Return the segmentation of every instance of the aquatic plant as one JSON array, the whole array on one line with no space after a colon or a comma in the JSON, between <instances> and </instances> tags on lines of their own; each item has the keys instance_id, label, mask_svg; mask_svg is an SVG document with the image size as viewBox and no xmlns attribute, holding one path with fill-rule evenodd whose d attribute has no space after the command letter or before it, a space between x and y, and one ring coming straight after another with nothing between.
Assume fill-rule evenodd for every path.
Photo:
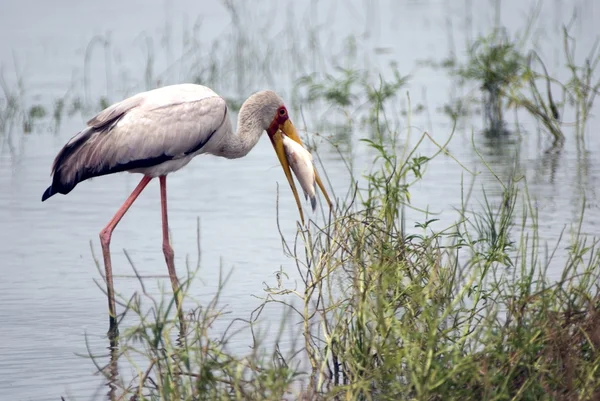
<instances>
[{"instance_id":1,"label":"aquatic plant","mask_svg":"<svg viewBox=\"0 0 600 401\"><path fill-rule=\"evenodd\" d=\"M577 64L575 55L576 45L576 40L569 32L569 26L563 28L564 46L564 50L567 60L567 66L571 74L571 79L566 83L567 95L568 100L575 109L576 132L578 136L583 136L596 96L600 93L600 77L596 77L596 73L600 60L600 50L599 52L600 37L596 39L594 45L590 50L583 63Z\"/></svg>"},{"instance_id":2,"label":"aquatic plant","mask_svg":"<svg viewBox=\"0 0 600 401\"><path fill-rule=\"evenodd\" d=\"M495 31L487 37L478 38L469 50L469 58L465 66L459 67L455 72L463 79L477 81L483 94L483 104L486 127L493 132L500 132L504 129L503 102L505 97L504 93L512 86L518 85L522 82L525 63L525 58L509 38L504 30Z\"/></svg>"},{"instance_id":3,"label":"aquatic plant","mask_svg":"<svg viewBox=\"0 0 600 401\"><path fill-rule=\"evenodd\" d=\"M413 229L406 230L405 207L419 208L409 202L412 184L427 179L426 164L440 155L453 157L445 143L434 154L420 155L423 141L434 141L427 133L421 133L414 147L398 141L399 132L387 129L366 141L373 153L372 166L362 179L355 180L344 199L339 199L335 213L298 230L293 239L282 236L283 249L302 281L293 284L286 279L289 272L281 268L262 294L262 302L247 320L233 319L225 331L216 332L210 327L227 318L217 296L208 304L198 305L186 295L197 268L190 268L182 286L187 312L187 332L179 333L173 299L168 293L159 298L149 294L139 273L140 290L130 299L124 299L131 324L121 330L121 338L110 340L110 360L89 354L109 382L111 399L218 400L269 400L292 399L329 400L374 400L543 399L588 400L600 396L600 263L598 240L580 232L586 204L582 204L580 222L571 231L571 237L549 245L540 240L536 210L524 178L515 173L508 181L497 180L503 194L501 201L492 205L484 195L482 207L471 206L472 182L457 188L463 194L455 225L439 228L435 217L426 213ZM260 315L267 305L281 305L284 314L278 336L267 339L260 335ZM125 360L138 372L129 382L118 376L118 362ZM248 354L229 349L233 338L250 346ZM562 263L554 258L558 247L566 248L566 258ZM226 283L226 275L218 281L219 291ZM559 277L549 277L549 270L561 272ZM291 341L283 337L284 332L291 332Z\"/></svg>"},{"instance_id":4,"label":"aquatic plant","mask_svg":"<svg viewBox=\"0 0 600 401\"><path fill-rule=\"evenodd\" d=\"M511 39L505 30L495 30L487 36L480 36L469 49L468 59L463 65L453 59L440 65L450 70L452 74L458 76L463 84L468 81L478 82L483 95L481 102L483 106L486 129L492 133L500 133L505 130L504 109L512 108L525 110L540 123L553 137L555 146L560 146L565 140L563 117L569 105L574 112L575 137L582 137L596 96L600 91L600 79L595 76L600 60L597 41L583 62L577 62L575 55L576 39L569 34L570 25L563 28L565 65L572 77L564 83L549 75L543 60L535 50L526 51L523 47L524 40ZM460 108L446 106L445 111L455 120L459 118L465 105L474 102L468 99L456 101ZM553 87L558 87L564 96L557 101L553 94ZM428 63L436 67L436 63Z\"/></svg>"}]
</instances>

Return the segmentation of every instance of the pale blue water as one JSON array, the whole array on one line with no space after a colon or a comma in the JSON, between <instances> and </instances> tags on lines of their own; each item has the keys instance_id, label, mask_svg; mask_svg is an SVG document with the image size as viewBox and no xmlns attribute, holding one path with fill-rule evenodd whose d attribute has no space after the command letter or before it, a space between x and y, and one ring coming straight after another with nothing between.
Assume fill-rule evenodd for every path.
<instances>
[{"instance_id":1,"label":"pale blue water","mask_svg":"<svg viewBox=\"0 0 600 401\"><path fill-rule=\"evenodd\" d=\"M153 85L192 80L191 71L208 71L212 60L217 60L219 75L202 74L211 86L228 97L241 98L256 90L269 87L291 100L294 81L303 74L331 69L331 58L348 67L388 71L388 61L395 60L401 73L413 75L409 87L412 104L425 104L427 111L411 117L411 143L426 129L442 144L451 132L450 120L439 110L456 91L445 73L416 65L419 60L444 58L453 49L461 57L466 40L490 29L496 20L492 2L394 1L261 1L251 8L238 1L240 30L232 29L232 17L219 1L107 1L103 2L4 0L0 6L0 64L5 82L13 88L22 76L25 102L49 105L70 90L96 102L101 95L113 101ZM0 316L0 400L57 400L62 394L79 400L99 399L106 391L91 362L75 354L86 354L84 335L89 335L92 348L101 353L106 346L106 299L93 280L99 278L88 243L101 255L97 235L136 184L139 176L123 174L83 182L69 196L58 196L42 204L39 198L50 181L49 169L55 155L69 137L81 129L85 120L78 115L64 120L57 135L45 126L24 135L19 124L0 139ZM266 137L245 159L233 161L203 156L169 178L169 214L177 267L183 272L187 255L196 266L196 219L201 218L202 248L201 280L194 288L194 296L205 303L215 292L220 267L235 268L221 299L236 316L247 317L258 305L264 282L274 283L274 272L281 267L293 274L293 262L284 257L276 222L276 182L280 185L279 215L285 235L292 241L298 216L294 201ZM583 153L569 137L561 155L543 153L549 142L523 114L518 117L528 133L520 142L516 137L500 144L476 134L476 144L492 168L504 180L510 175L519 148L519 168L525 173L533 196L537 199L542 236L553 244L564 227L578 218L584 193L587 199L585 233L597 234L600 214L597 190L599 178L597 120L590 121ZM166 275L161 243L158 183L151 183L115 231L112 244L116 290L126 298L140 288L121 249L126 248L142 274ZM532 34L540 51L548 60L549 71L563 77L560 30L575 9L579 17L573 29L582 57L600 32L595 22L600 18L600 7L592 0L571 2L555 0L544 3ZM448 157L437 158L428 167L426 180L413 188L412 204L440 213L439 229L456 220L453 208L460 204L460 167ZM467 168L481 172L476 185L499 195L498 186L471 149L471 127L481 128L481 116L458 129L449 149ZM338 197L346 194L349 176L336 153L323 146L319 151ZM535 1L502 1L501 22L513 31L522 28ZM324 110L304 109L309 133L320 128ZM345 60L343 48L348 33L357 37L356 60ZM354 150L356 173L362 172L370 156L358 145ZM96 36L109 37L109 45L94 45L87 68L84 63L87 45ZM422 214L408 210L407 225L422 220ZM408 135L408 120L399 116L403 135ZM432 154L436 147L425 143L421 153ZM274 309L270 315L275 326L281 311ZM297 110L292 117L298 126L304 126ZM399 100L393 107L406 108L406 100ZM319 32L316 41L308 40L317 27ZM149 53L154 61L150 72L147 68ZM238 34L246 38L245 44L237 45ZM218 36L223 38L216 47L209 46ZM241 337L239 348L248 346Z\"/></svg>"}]
</instances>

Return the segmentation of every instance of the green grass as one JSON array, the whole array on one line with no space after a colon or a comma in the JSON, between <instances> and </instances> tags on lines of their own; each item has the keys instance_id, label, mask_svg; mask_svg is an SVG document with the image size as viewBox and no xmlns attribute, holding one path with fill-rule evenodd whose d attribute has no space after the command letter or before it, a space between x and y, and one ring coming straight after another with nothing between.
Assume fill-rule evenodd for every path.
<instances>
[{"instance_id":1,"label":"green grass","mask_svg":"<svg viewBox=\"0 0 600 401\"><path fill-rule=\"evenodd\" d=\"M483 107L484 127L491 133L500 134L506 130L505 111L509 109L523 110L536 120L553 138L553 146L560 147L566 138L565 127L575 126L574 134L578 140L584 136L586 125L596 97L600 91L600 79L597 75L597 68L600 63L599 44L598 39L584 58L576 57L576 40L569 32L574 21L563 27L563 45L564 66L571 76L563 82L550 75L542 58L535 49L526 49L529 34L539 9L540 2L521 37L516 36L512 38L504 29L497 28L487 35L480 35L469 48L467 60L461 63L453 57L441 63L427 63L434 66L446 68L454 76L458 77L460 86L470 82L478 83L481 94L480 98L457 99L455 106L446 106L446 113L455 121L462 116L465 107L470 103ZM573 121L564 120L564 113L574 111ZM552 91L563 94L560 100Z\"/></svg>"},{"instance_id":2,"label":"green grass","mask_svg":"<svg viewBox=\"0 0 600 401\"><path fill-rule=\"evenodd\" d=\"M507 182L497 182L504 192L500 202L492 203L484 196L480 205L470 205L471 186L465 184L455 189L463 193L463 203L456 213L456 224L441 229L426 213L423 221L407 231L403 212L410 204L411 186L427 177L426 164L439 155L452 156L444 143L430 156L419 156L423 141L433 141L426 132L412 149L400 144L398 133L389 129L366 141L374 154L372 168L348 190L345 200L339 200L335 212L321 223L313 222L310 229L300 228L293 239L282 237L285 255L293 261L302 282L287 288L286 271L280 271L277 281L264 289L263 302L247 320L232 320L228 330L216 333L210 328L218 321L230 322L217 297L210 303L194 306L188 297L186 333L179 333L172 297L167 294L157 298L147 293L140 277L140 290L128 302L128 313L135 323L123 329L107 366L96 365L112 382L114 399L157 400L276 400L285 399L336 400L592 400L600 396L600 262L597 239L580 233L586 204L582 204L580 225L570 228L556 244L544 244L539 236L537 215L524 178L515 175ZM280 305L284 317L278 338L265 339L260 335L263 306ZM139 373L129 382L114 379L116 362L126 360ZM230 348L233 340L247 344L250 351L244 355ZM194 282L194 274L189 273L182 286L184 295ZM226 276L219 283L218 294L226 283ZM291 334L293 346L282 335Z\"/></svg>"}]
</instances>

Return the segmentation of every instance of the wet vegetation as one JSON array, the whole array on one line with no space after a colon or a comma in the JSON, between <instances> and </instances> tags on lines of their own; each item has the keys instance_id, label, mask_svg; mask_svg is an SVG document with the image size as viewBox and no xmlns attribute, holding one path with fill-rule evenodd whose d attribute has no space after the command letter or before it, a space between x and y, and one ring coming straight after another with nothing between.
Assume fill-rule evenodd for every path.
<instances>
[{"instance_id":1,"label":"wet vegetation","mask_svg":"<svg viewBox=\"0 0 600 401\"><path fill-rule=\"evenodd\" d=\"M412 186L427 178L426 167L435 157L452 156L446 142L431 155L422 154L423 143L434 141L427 132L420 132L415 145L409 147L398 130L391 128L386 116L386 101L400 96L405 80L399 75L374 87L366 77L340 69L340 76L326 76L321 82L309 77L298 82L297 95L343 111L360 105L365 112L362 124L375 134L362 140L372 153L371 168L340 197L334 212L297 230L295 238L282 237L283 250L301 282L291 280L292 272L283 267L263 289L262 303L247 320L233 320L225 333L211 330L217 320L227 318L217 295L211 303L186 307L186 332L179 331L172 297L157 298L144 290L144 280L140 278L141 291L125 302L138 323L128 327L113 344L110 361L89 353L109 382L113 399L224 400L267 400L294 399L319 400L450 400L454 399L591 400L600 397L600 262L597 239L581 232L587 206L581 202L579 223L564 231L559 241L549 245L540 240L536 204L529 196L526 180L516 171L506 179L496 178L501 191L500 202L490 202L484 189L483 204L476 204L471 198L475 176L467 169L460 189L463 201L453 225L439 229L436 217L424 212L422 221L407 230L404 210L411 206ZM263 309L270 305L280 305L284 317L277 337L263 335ZM117 361L126 358L136 367L137 374L128 381L117 375ZM248 337L249 353L234 351L230 346ZM194 272L188 276L182 291L186 292L194 282ZM549 268L562 274L558 277L549 276ZM219 287L226 285L226 273Z\"/></svg>"},{"instance_id":2,"label":"wet vegetation","mask_svg":"<svg viewBox=\"0 0 600 401\"><path fill-rule=\"evenodd\" d=\"M187 80L227 90L233 110L253 83L252 70L268 82L273 70L288 71L294 84L290 97L298 112L310 111L321 134L312 136L339 151L353 185L338 196L335 211L322 210L320 218L299 229L293 239L281 234L287 264L262 289L256 311L245 320L233 319L225 331L214 330L217 321L230 321L218 295L228 282L225 267L213 302L200 304L188 294L202 266L179 266L186 317L185 332L180 332L172 294L157 295L146 291L146 281L130 263L139 281L139 291L122 302L130 325L122 325L120 337L109 339L109 355L99 355L90 349L88 356L108 382L110 400L506 400L600 400L600 261L598 239L582 232L587 203L581 201L578 223L564 230L559 242L547 244L540 237L537 208L524 177L516 167L508 179L497 176L480 153L475 152L501 189L501 197L472 199L475 175L453 156L449 147L457 125L481 110L486 133L500 137L516 127L508 114L523 112L534 119L558 148L567 140L582 138L600 88L598 45L588 50L586 58L578 58L569 25L563 28L563 48L569 79L562 80L549 74L544 60L528 44L528 30L519 38L499 27L469 43L467 57L428 61L426 65L445 72L461 86L475 85L478 91L456 99L444 108L454 127L446 143L436 143L429 133L411 127L410 117L425 110L425 105L411 103L408 87L412 75L391 64L386 74L354 67L358 48L355 38L346 38L338 63L326 58L313 28L302 36L291 27L285 32L292 48L290 59L278 62L272 42L259 50L251 46L253 35L244 24L243 11L231 1L224 1L235 27L207 47L214 57L203 59L195 25L189 32L178 67ZM50 106L29 102L22 78L13 86L0 79L0 136L31 132L44 125L57 133L63 119L79 113L86 117L132 91L149 89L164 83L171 72L155 73L153 38L147 38L147 63L141 88L116 90L107 60L106 94L92 97L88 67L99 50L109 54L112 42L99 36L85 49L84 78ZM427 179L427 164L441 156L462 167L461 205L455 212L454 224L440 228L436 217L423 210L421 221L407 228L406 210L427 207L410 203L414 186ZM346 152L352 145L357 126L363 134L358 139L371 157L368 170L358 177ZM263 334L264 309L276 305L282 309L281 325L276 337ZM219 67L230 63L236 72L226 76ZM232 343L249 345L246 353L233 349ZM424 144L434 144L435 153L424 151ZM295 57L299 53L309 54L305 63ZM418 138L411 146L406 136Z\"/></svg>"},{"instance_id":3,"label":"wet vegetation","mask_svg":"<svg viewBox=\"0 0 600 401\"><path fill-rule=\"evenodd\" d=\"M575 137L583 136L587 119L596 95L600 89L600 79L596 70L600 59L597 42L583 61L578 66L574 60L576 40L569 32L569 26L563 28L565 66L572 76L565 82L549 75L545 63L535 49L525 50L526 37L511 39L505 29L497 29L487 36L479 37L469 48L467 60L463 63L452 57L440 63L430 62L426 64L445 69L459 79L459 85L463 86L470 82L478 83L482 97L472 96L455 100L455 107L446 107L446 112L454 119L472 114L468 109L482 107L486 130L493 135L500 135L507 130L505 112L510 109L525 111L538 122L543 129L553 137L555 147L560 147L566 138L564 127L576 126ZM563 118L566 105L570 106L574 112L574 122L564 123ZM562 97L556 96L557 91Z\"/></svg>"},{"instance_id":4,"label":"wet vegetation","mask_svg":"<svg viewBox=\"0 0 600 401\"><path fill-rule=\"evenodd\" d=\"M134 314L138 323L124 330L106 367L96 364L111 382L114 399L223 400L277 400L284 399L337 400L447 400L451 399L590 400L600 397L600 262L598 240L582 233L580 225L569 228L557 244L543 244L539 237L536 208L528 195L526 183L518 174L501 183L502 202L471 206L469 182L462 185L463 203L452 226L438 229L435 218L426 218L408 235L402 210L409 205L411 186L428 177L421 173L430 160L448 152L445 144L429 157L417 156L421 142L429 140L424 132L415 148L406 148L398 143L399 133L387 129L376 139L366 139L376 156L364 182L353 186L324 223L311 222L309 228L299 227L295 238L282 238L285 253L302 281L297 283L287 279L289 271L282 269L264 289L263 303L247 321L232 321L228 330L219 334L210 330L216 319L227 319L216 295L212 303L186 308L187 332L179 332L172 297L157 298L145 292L144 280L140 278L140 291L128 302L129 314ZM285 316L277 339L260 337L263 306L280 304ZM114 379L117 358L131 360L138 372L128 383ZM243 329L250 330L249 353L241 355L227 348ZM561 277L549 277L548 268L560 264ZM184 293L195 281L192 273L183 287ZM582 203L580 224L586 207Z\"/></svg>"}]
</instances>

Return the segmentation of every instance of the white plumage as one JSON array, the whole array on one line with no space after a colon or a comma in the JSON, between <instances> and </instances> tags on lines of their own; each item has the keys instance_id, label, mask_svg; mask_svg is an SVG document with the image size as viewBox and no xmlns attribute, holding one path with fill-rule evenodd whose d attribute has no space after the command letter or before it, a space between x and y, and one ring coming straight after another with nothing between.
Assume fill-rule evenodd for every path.
<instances>
[{"instance_id":1,"label":"white plumage","mask_svg":"<svg viewBox=\"0 0 600 401\"><path fill-rule=\"evenodd\" d=\"M233 159L245 156L257 143L263 132L267 131L294 195L303 222L303 213L290 170L291 166L314 209L316 205L315 179L331 207L328 196L312 164L311 155L303 147L281 98L272 91L256 92L245 101L239 112L237 132L233 132L225 100L210 89L201 85L183 84L169 86L137 94L107 108L89 121L86 128L71 138L59 152L52 166L52 183L43 194L42 201L58 193L67 194L79 183L90 178L125 171L144 174L139 184L100 234L105 267L111 331L116 330L116 309L112 279L112 266L109 248L112 232L134 201L154 177L159 177L163 231L163 249L174 293L178 294L178 282L174 265L174 254L169 242L167 208L166 175L183 167L195 156L206 153ZM180 299L176 297L177 311L184 327Z\"/></svg>"},{"instance_id":2,"label":"white plumage","mask_svg":"<svg viewBox=\"0 0 600 401\"><path fill-rule=\"evenodd\" d=\"M67 194L80 182L92 177L124 171L139 173L152 177L158 177L180 169L199 154L208 153L229 158L242 157L251 150L283 104L281 98L272 91L259 92L249 98L240 112L237 133L233 132L225 100L210 89L200 85L182 84L169 86L137 94L107 108L88 122L88 127L73 137L57 155L52 168L53 184L44 195L43 200L57 193Z\"/></svg>"}]
</instances>

